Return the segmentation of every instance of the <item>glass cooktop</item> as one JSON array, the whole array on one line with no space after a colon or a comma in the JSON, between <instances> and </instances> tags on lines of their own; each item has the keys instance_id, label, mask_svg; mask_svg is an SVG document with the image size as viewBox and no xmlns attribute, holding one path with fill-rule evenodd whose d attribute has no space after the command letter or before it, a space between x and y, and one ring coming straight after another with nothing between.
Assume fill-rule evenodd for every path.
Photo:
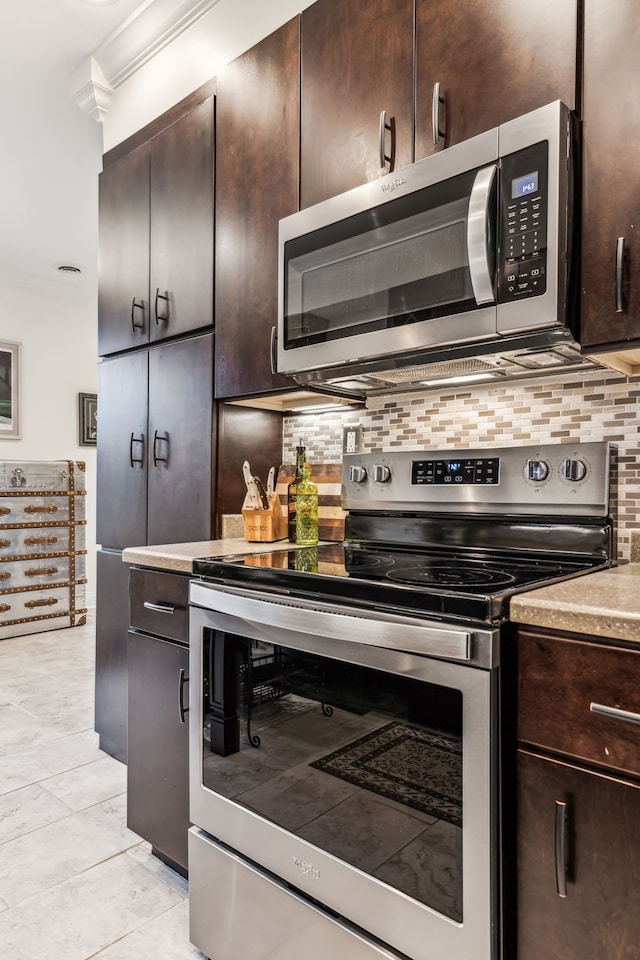
<instances>
[{"instance_id":1,"label":"glass cooktop","mask_svg":"<svg viewBox=\"0 0 640 960\"><path fill-rule=\"evenodd\" d=\"M275 549L271 552L216 558L205 558L194 561L194 575L232 584L259 586L285 591L290 595L313 596L319 599L339 598L341 602L408 610L419 610L485 621L492 621L508 618L508 598L515 593L587 572L599 564L585 560L537 557L518 558L473 552L406 550L338 543L331 543L313 547Z\"/></svg>"}]
</instances>

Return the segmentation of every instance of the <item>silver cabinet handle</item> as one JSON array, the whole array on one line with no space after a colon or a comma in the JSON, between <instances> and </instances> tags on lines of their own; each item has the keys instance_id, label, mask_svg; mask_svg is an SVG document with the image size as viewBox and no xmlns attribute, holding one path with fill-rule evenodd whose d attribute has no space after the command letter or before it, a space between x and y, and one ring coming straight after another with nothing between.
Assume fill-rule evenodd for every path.
<instances>
[{"instance_id":1,"label":"silver cabinet handle","mask_svg":"<svg viewBox=\"0 0 640 960\"><path fill-rule=\"evenodd\" d=\"M157 468L159 463L164 463L168 462L168 457L163 457L158 455L157 450L158 441L167 444L166 449L168 453L169 434L162 435L156 430L154 431L153 448L153 466Z\"/></svg>"},{"instance_id":2,"label":"silver cabinet handle","mask_svg":"<svg viewBox=\"0 0 640 960\"><path fill-rule=\"evenodd\" d=\"M640 725L640 714L593 702L591 702L589 708L592 713L605 716L627 722Z\"/></svg>"},{"instance_id":3,"label":"silver cabinet handle","mask_svg":"<svg viewBox=\"0 0 640 960\"><path fill-rule=\"evenodd\" d=\"M618 237L616 244L616 259L615 282L615 307L616 313L622 313L626 311L626 306L624 294L625 241L625 237Z\"/></svg>"},{"instance_id":4,"label":"silver cabinet handle","mask_svg":"<svg viewBox=\"0 0 640 960\"><path fill-rule=\"evenodd\" d=\"M158 613L167 614L171 615L175 613L175 607L169 605L161 604L150 602L145 601L143 604L144 608Z\"/></svg>"},{"instance_id":5,"label":"silver cabinet handle","mask_svg":"<svg viewBox=\"0 0 640 960\"><path fill-rule=\"evenodd\" d=\"M495 302L494 281L492 264L490 260L490 212L489 207L497 166L493 164L478 171L470 194L467 225L467 249L472 285L476 301L479 305Z\"/></svg>"},{"instance_id":6,"label":"silver cabinet handle","mask_svg":"<svg viewBox=\"0 0 640 960\"><path fill-rule=\"evenodd\" d=\"M440 83L436 82L433 87L432 102L432 121L433 143L436 146L445 135L445 131L441 129L441 107L444 103L444 99L441 95L440 90Z\"/></svg>"},{"instance_id":7,"label":"silver cabinet handle","mask_svg":"<svg viewBox=\"0 0 640 960\"><path fill-rule=\"evenodd\" d=\"M567 874L568 870L567 857L568 819L568 807L566 802L560 801L555 801L555 854L556 884L558 896L563 898L567 898Z\"/></svg>"},{"instance_id":8,"label":"silver cabinet handle","mask_svg":"<svg viewBox=\"0 0 640 960\"><path fill-rule=\"evenodd\" d=\"M130 436L130 448L129 453L130 465L133 470L134 464L137 463L144 464L144 434L139 438L135 438L133 431ZM134 458L134 444L141 444L142 448L142 458Z\"/></svg>"},{"instance_id":9,"label":"silver cabinet handle","mask_svg":"<svg viewBox=\"0 0 640 960\"><path fill-rule=\"evenodd\" d=\"M145 325L144 321L145 317L145 306L144 301L136 302L135 295L132 299L131 314L131 327L132 333L135 333L136 329L144 330ZM135 315L136 308L142 310L142 319L140 322L136 322Z\"/></svg>"},{"instance_id":10,"label":"silver cabinet handle","mask_svg":"<svg viewBox=\"0 0 640 960\"><path fill-rule=\"evenodd\" d=\"M392 135L392 124L387 122L387 114L384 110L380 112L379 127L379 164L380 168L384 168L387 162L390 166L390 170L392 165L393 149L388 156L385 151L386 135L387 129Z\"/></svg>"},{"instance_id":11,"label":"silver cabinet handle","mask_svg":"<svg viewBox=\"0 0 640 960\"><path fill-rule=\"evenodd\" d=\"M277 330L276 326L271 326L270 345L270 370L272 375L277 375L277 362L276 358L277 344Z\"/></svg>"},{"instance_id":12,"label":"silver cabinet handle","mask_svg":"<svg viewBox=\"0 0 640 960\"><path fill-rule=\"evenodd\" d=\"M181 724L185 724L185 715L189 712L189 708L184 705L184 685L189 682L189 677L186 676L184 668L180 668L179 672L178 689L178 707L179 721Z\"/></svg>"},{"instance_id":13,"label":"silver cabinet handle","mask_svg":"<svg viewBox=\"0 0 640 960\"><path fill-rule=\"evenodd\" d=\"M160 323L168 323L169 319L169 309L170 299L167 292L161 295L159 287L156 290L154 306L154 317L156 325L160 325ZM165 316L160 316L159 309L159 302L161 299L167 303L166 314Z\"/></svg>"}]
</instances>

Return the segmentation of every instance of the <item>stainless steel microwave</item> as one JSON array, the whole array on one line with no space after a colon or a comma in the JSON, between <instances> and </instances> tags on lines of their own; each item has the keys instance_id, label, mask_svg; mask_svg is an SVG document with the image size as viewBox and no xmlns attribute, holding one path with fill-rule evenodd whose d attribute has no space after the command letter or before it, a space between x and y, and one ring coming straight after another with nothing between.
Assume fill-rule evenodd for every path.
<instances>
[{"instance_id":1,"label":"stainless steel microwave","mask_svg":"<svg viewBox=\"0 0 640 960\"><path fill-rule=\"evenodd\" d=\"M279 221L279 315L273 346L274 366L301 384L347 395L391 392L429 386L455 379L502 379L593 364L581 355L572 326L572 239L574 231L574 169L576 161L576 124L568 108L557 101L388 175Z\"/></svg>"}]
</instances>

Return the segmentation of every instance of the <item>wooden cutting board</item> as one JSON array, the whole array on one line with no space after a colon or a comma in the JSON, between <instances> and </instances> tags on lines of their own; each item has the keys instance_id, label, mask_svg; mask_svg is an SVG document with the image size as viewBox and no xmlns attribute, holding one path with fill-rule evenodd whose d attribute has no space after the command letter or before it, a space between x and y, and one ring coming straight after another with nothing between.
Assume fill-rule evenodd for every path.
<instances>
[{"instance_id":1,"label":"wooden cutting board","mask_svg":"<svg viewBox=\"0 0 640 960\"><path fill-rule=\"evenodd\" d=\"M344 523L346 514L341 507L341 492L342 466L341 462L333 463L322 463L313 461L311 477L318 487L319 539L327 541L342 541L344 537ZM279 496L285 513L287 509L287 486L295 474L295 464L282 464L279 469L276 487L276 492Z\"/></svg>"}]
</instances>

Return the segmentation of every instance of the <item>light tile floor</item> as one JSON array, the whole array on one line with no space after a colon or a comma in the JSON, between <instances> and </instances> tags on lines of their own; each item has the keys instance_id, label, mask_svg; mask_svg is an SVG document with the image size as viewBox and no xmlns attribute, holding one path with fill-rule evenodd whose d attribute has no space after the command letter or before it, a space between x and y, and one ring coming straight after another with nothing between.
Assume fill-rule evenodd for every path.
<instances>
[{"instance_id":1,"label":"light tile floor","mask_svg":"<svg viewBox=\"0 0 640 960\"><path fill-rule=\"evenodd\" d=\"M85 626L0 640L0 956L5 960L188 960L204 956L188 942L187 883L150 854L150 846L126 827L126 767L99 750L93 727L93 701L95 630L92 622Z\"/></svg>"}]
</instances>

